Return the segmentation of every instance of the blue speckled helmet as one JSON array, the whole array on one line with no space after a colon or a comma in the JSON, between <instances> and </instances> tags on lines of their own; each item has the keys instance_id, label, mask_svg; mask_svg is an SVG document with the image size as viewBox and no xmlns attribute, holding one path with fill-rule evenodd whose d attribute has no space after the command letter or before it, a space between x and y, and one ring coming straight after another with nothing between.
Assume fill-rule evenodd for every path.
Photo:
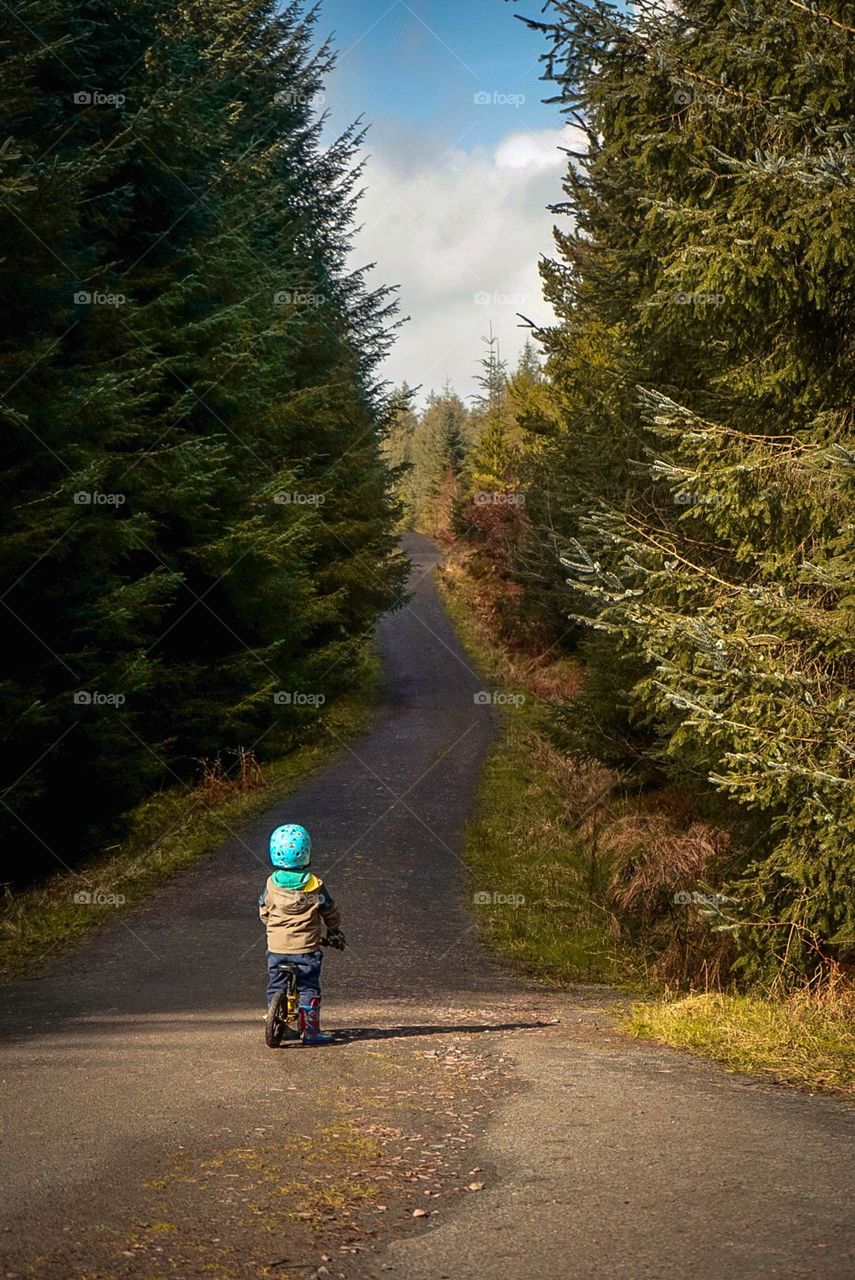
<instances>
[{"instance_id":1,"label":"blue speckled helmet","mask_svg":"<svg viewBox=\"0 0 855 1280\"><path fill-rule=\"evenodd\" d=\"M275 867L285 870L299 870L308 867L311 861L311 839L307 830L300 825L288 824L275 829L270 838L269 850L271 862Z\"/></svg>"}]
</instances>

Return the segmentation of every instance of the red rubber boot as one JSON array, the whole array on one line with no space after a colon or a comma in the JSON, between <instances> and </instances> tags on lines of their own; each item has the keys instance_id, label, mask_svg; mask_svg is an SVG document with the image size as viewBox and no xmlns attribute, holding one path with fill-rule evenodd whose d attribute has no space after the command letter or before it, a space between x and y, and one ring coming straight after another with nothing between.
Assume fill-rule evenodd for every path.
<instances>
[{"instance_id":1,"label":"red rubber boot","mask_svg":"<svg viewBox=\"0 0 855 1280\"><path fill-rule=\"evenodd\" d=\"M320 997L312 997L308 1005L301 1004L299 1008L300 1026L303 1045L330 1044L334 1038L327 1034L322 1033L320 1029L320 1013L321 1001Z\"/></svg>"}]
</instances>

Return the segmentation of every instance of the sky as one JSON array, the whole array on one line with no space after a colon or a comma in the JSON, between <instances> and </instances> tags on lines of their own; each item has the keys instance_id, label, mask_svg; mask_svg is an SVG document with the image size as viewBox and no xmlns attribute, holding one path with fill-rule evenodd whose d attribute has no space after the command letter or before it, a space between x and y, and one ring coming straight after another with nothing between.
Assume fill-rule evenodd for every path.
<instances>
[{"instance_id":1,"label":"sky","mask_svg":"<svg viewBox=\"0 0 855 1280\"><path fill-rule=\"evenodd\" d=\"M543 104L552 87L540 79L544 37L526 28L513 14L539 17L542 0L323 0L319 32L333 35L339 62L324 95L330 136L361 115L368 124L366 190L360 210L361 229L355 241L354 265L377 262L370 283L399 285L402 314L410 316L382 373L393 382L422 385L422 395L449 382L463 395L471 395L489 327L499 338L502 356L513 365L526 337L518 311L540 324L552 317L542 297L537 266L539 255L551 254L553 217L545 206L562 198L561 181L565 158L557 147L572 142L557 107Z\"/></svg>"}]
</instances>

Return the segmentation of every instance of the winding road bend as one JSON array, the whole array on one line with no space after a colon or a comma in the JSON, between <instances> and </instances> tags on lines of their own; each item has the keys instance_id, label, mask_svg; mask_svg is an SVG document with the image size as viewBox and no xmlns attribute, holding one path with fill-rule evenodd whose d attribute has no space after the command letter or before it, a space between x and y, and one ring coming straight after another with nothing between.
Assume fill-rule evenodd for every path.
<instances>
[{"instance_id":1,"label":"winding road bend","mask_svg":"<svg viewBox=\"0 0 855 1280\"><path fill-rule=\"evenodd\" d=\"M849 1105L740 1077L673 1051L625 1040L611 1029L609 1011L619 997L602 987L555 992L512 975L479 948L470 907L473 887L458 856L481 765L495 732L492 710L474 701L481 684L442 610L432 579L438 553L426 539L410 537L413 598L380 626L387 692L372 729L332 765L207 859L40 977L4 989L0 1052L3 1190L0 1206L0 1275L65 1280L336 1276L412 1280L772 1280L852 1280L855 1275L855 1114ZM254 904L266 874L266 834L281 821L301 821L314 832L318 866L342 906L350 949L326 961L324 1012L341 1041L326 1049L267 1051L261 1033L264 946Z\"/></svg>"}]
</instances>

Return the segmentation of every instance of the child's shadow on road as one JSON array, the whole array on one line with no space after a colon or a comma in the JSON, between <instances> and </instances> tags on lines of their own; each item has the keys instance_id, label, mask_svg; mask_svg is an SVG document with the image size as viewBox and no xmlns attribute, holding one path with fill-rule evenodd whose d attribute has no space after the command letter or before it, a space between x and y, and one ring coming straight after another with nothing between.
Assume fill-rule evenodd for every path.
<instances>
[{"instance_id":1,"label":"child's shadow on road","mask_svg":"<svg viewBox=\"0 0 855 1280\"><path fill-rule=\"evenodd\" d=\"M492 1033L529 1029L544 1028L556 1024L551 1021L521 1022L517 1021L498 1024L462 1024L458 1025L440 1024L400 1026L396 1027L340 1028L332 1032L334 1039L333 1043L347 1043L366 1040L378 1040L438 1035Z\"/></svg>"}]
</instances>

